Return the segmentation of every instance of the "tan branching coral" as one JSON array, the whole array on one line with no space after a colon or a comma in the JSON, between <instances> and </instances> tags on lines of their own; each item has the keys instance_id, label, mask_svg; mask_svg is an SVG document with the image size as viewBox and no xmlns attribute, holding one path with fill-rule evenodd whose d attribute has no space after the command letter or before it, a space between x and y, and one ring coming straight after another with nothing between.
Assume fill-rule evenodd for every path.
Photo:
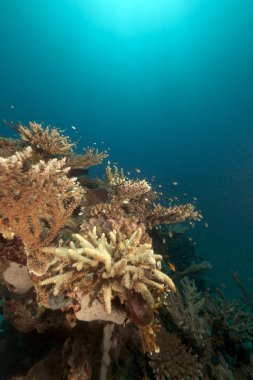
<instances>
[{"instance_id":1,"label":"tan branching coral","mask_svg":"<svg viewBox=\"0 0 253 380\"><path fill-rule=\"evenodd\" d=\"M67 156L66 161L66 165L70 167L72 169L86 169L88 168L102 163L102 162L108 155L107 153L103 152L99 153L99 151L92 148L87 149L87 150L85 155L78 155L74 154Z\"/></svg>"},{"instance_id":2,"label":"tan branching coral","mask_svg":"<svg viewBox=\"0 0 253 380\"><path fill-rule=\"evenodd\" d=\"M126 179L124 173L123 168L119 169L118 168L115 164L114 169L111 168L109 164L108 164L106 168L106 177L105 182L111 184L118 180L124 180Z\"/></svg>"},{"instance_id":3,"label":"tan branching coral","mask_svg":"<svg viewBox=\"0 0 253 380\"><path fill-rule=\"evenodd\" d=\"M181 205L166 207L155 203L156 198L157 194L150 189L146 188L146 192L136 194L132 197L124 198L131 201L125 203L124 208L128 214L132 214L138 217L139 221L144 224L151 229L159 225L164 224L170 225L171 224L176 224L184 222L187 220L192 220L196 221L201 220L202 217L200 213L196 210L194 205L190 204Z\"/></svg>"},{"instance_id":4,"label":"tan branching coral","mask_svg":"<svg viewBox=\"0 0 253 380\"><path fill-rule=\"evenodd\" d=\"M68 136L62 136L56 128L50 129L49 126L43 128L42 125L34 122L30 122L28 128L20 124L18 129L21 140L25 141L27 144L33 148L35 152L38 151L45 154L50 156L55 155L65 155L70 153L75 144L70 142Z\"/></svg>"},{"instance_id":5,"label":"tan branching coral","mask_svg":"<svg viewBox=\"0 0 253 380\"><path fill-rule=\"evenodd\" d=\"M83 293L89 292L91 299L99 298L103 304L107 313L111 314L111 301L117 296L123 304L126 302L126 296L128 291L133 291L141 294L144 299L152 306L155 304L155 296L167 288L175 292L175 287L171 279L165 274L160 271L162 256L154 254L151 244L140 244L142 233L142 229L138 228L129 239L123 240L119 240L119 234L115 231L111 231L109 241L103 234L98 238L95 226L94 229L85 236L77 234L73 235L77 243L71 242L69 248L63 247L52 247L44 248L43 252L47 254L52 254L59 260L56 264L56 268L51 270L51 276L40 282L41 286L53 286L53 295L56 296L68 289L75 289ZM60 272L57 266L57 264L60 268Z\"/></svg>"},{"instance_id":6,"label":"tan branching coral","mask_svg":"<svg viewBox=\"0 0 253 380\"><path fill-rule=\"evenodd\" d=\"M183 222L188 219L199 220L201 219L201 215L199 213L192 204L188 204L176 206L172 206L168 208L164 207L159 204L157 204L149 211L145 217L146 222L151 228L157 225L162 224L170 224L179 223Z\"/></svg>"},{"instance_id":7,"label":"tan branching coral","mask_svg":"<svg viewBox=\"0 0 253 380\"><path fill-rule=\"evenodd\" d=\"M139 181L116 179L113 183L113 199L117 202L127 201L140 196L150 191L151 187L150 186L145 180Z\"/></svg>"},{"instance_id":8,"label":"tan branching coral","mask_svg":"<svg viewBox=\"0 0 253 380\"><path fill-rule=\"evenodd\" d=\"M153 353L149 356L150 361L150 365L153 370L154 375L157 380L170 380L193 379L197 380L203 378L202 367L198 360L197 355L194 355L191 349L186 347L177 336L173 333L169 333L162 329L157 336L157 342L160 347L160 351Z\"/></svg>"},{"instance_id":9,"label":"tan branching coral","mask_svg":"<svg viewBox=\"0 0 253 380\"><path fill-rule=\"evenodd\" d=\"M0 196L0 230L15 234L15 236L21 239L30 253L34 250L37 251L42 244L49 244L56 236L59 230L64 224L80 201L82 194L82 190L78 185L75 179L69 179L66 175L68 169L64 168L65 160L61 160L53 159L47 162L41 161L37 164L29 166L29 160L32 154L32 149L29 147L22 152L18 152L14 155L5 159L0 157L0 179L1 183Z\"/></svg>"},{"instance_id":10,"label":"tan branching coral","mask_svg":"<svg viewBox=\"0 0 253 380\"><path fill-rule=\"evenodd\" d=\"M87 211L87 214L86 214L88 218L99 218L101 217L107 220L108 219L115 219L119 217L123 217L125 213L123 209L121 208L119 204L110 203L106 203L102 202L94 206L91 206L89 210L85 210L85 208L82 209L83 214L84 216Z\"/></svg>"},{"instance_id":11,"label":"tan branching coral","mask_svg":"<svg viewBox=\"0 0 253 380\"><path fill-rule=\"evenodd\" d=\"M109 192L110 196L110 202L114 204L118 203L121 204L124 200L126 204L130 200L131 200L147 193L152 189L146 180L130 180L125 177L124 172L122 168L120 169L115 165L113 169L107 164L106 171L106 176L104 180L99 182L101 186L107 188Z\"/></svg>"}]
</instances>

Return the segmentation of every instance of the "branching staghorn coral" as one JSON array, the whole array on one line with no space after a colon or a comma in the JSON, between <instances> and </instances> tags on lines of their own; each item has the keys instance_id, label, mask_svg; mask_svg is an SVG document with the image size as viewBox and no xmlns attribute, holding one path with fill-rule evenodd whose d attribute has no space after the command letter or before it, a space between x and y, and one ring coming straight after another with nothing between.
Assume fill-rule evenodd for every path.
<instances>
[{"instance_id":1,"label":"branching staghorn coral","mask_svg":"<svg viewBox=\"0 0 253 380\"><path fill-rule=\"evenodd\" d=\"M140 181L127 180L123 179L118 179L113 182L112 190L113 194L112 193L113 202L118 203L120 203L124 201L128 201L132 199L140 196L149 192L151 188L149 184L144 180Z\"/></svg>"},{"instance_id":2,"label":"branching staghorn coral","mask_svg":"<svg viewBox=\"0 0 253 380\"><path fill-rule=\"evenodd\" d=\"M145 220L146 224L150 226L150 228L160 224L170 224L179 223L183 222L188 219L199 220L201 219L201 215L199 213L192 204L188 204L176 206L172 206L168 208L164 207L159 204L157 204L150 210L146 213Z\"/></svg>"},{"instance_id":3,"label":"branching staghorn coral","mask_svg":"<svg viewBox=\"0 0 253 380\"><path fill-rule=\"evenodd\" d=\"M65 176L69 169L65 168L65 160L52 159L47 162L41 161L37 164L29 166L29 161L32 155L32 149L29 147L22 152L18 152L14 155L8 158L0 158L0 179L1 183L0 196L0 232L11 233L22 240L29 252L36 251L43 245L48 244L55 238L59 230L64 224L80 201L82 194L82 190L78 185L74 178L70 179ZM32 270L35 268L28 268Z\"/></svg>"},{"instance_id":4,"label":"branching staghorn coral","mask_svg":"<svg viewBox=\"0 0 253 380\"><path fill-rule=\"evenodd\" d=\"M149 362L154 374L154 375L157 380L170 380L193 379L197 380L203 378L202 365L199 363L197 355L193 355L191 348L187 348L177 336L177 335L173 333L169 333L163 329L157 334L157 342L160 347L160 351L153 353L149 357Z\"/></svg>"},{"instance_id":5,"label":"branching staghorn coral","mask_svg":"<svg viewBox=\"0 0 253 380\"><path fill-rule=\"evenodd\" d=\"M68 136L62 136L56 128L50 129L49 126L43 128L42 125L34 122L30 122L28 128L20 124L18 129L21 140L25 141L28 145L32 147L35 152L37 151L41 153L49 156L62 155L66 155L71 153L71 149L76 145L74 143L70 143Z\"/></svg>"},{"instance_id":6,"label":"branching staghorn coral","mask_svg":"<svg viewBox=\"0 0 253 380\"><path fill-rule=\"evenodd\" d=\"M206 339L206 322L200 314L203 312L205 300L201 293L198 292L196 287L194 281L190 281L188 278L184 278L181 282L182 288L180 292L178 289L177 293L169 293L165 295L166 313L171 321L180 333L180 330L192 344L194 346L202 348L204 344L204 340Z\"/></svg>"},{"instance_id":7,"label":"branching staghorn coral","mask_svg":"<svg viewBox=\"0 0 253 380\"><path fill-rule=\"evenodd\" d=\"M78 234L72 235L77 243L71 242L69 248L65 247L48 247L43 249L44 254L53 254L58 260L54 268L51 269L51 276L41 281L40 286L47 286L52 287L53 295L56 296L66 291L66 289L75 289L83 294L89 293L91 300L98 298L102 302L107 313L111 314L111 303L114 298L118 297L122 303L127 303L127 292L136 292L141 294L143 298L151 307L154 306L157 295L162 292L167 288L172 291L175 291L175 287L171 279L166 275L160 271L162 256L154 254L151 244L140 244L142 232L140 228L128 239L121 241L116 231L110 232L110 240L106 239L105 234L98 236L95 228L85 236Z\"/></svg>"},{"instance_id":8,"label":"branching staghorn coral","mask_svg":"<svg viewBox=\"0 0 253 380\"><path fill-rule=\"evenodd\" d=\"M200 213L196 210L194 205L190 204L166 207L155 203L155 201L157 194L150 189L152 188L146 189L146 191L138 194L134 194L134 196L126 198L126 200L130 200L130 202L126 202L124 209L126 209L127 213L131 213L138 217L141 223L144 223L150 229L162 224L172 224L181 223L187 220L195 220L199 221L202 217Z\"/></svg>"},{"instance_id":9,"label":"branching staghorn coral","mask_svg":"<svg viewBox=\"0 0 253 380\"><path fill-rule=\"evenodd\" d=\"M110 203L115 204L122 205L122 202L126 203L133 199L137 198L149 192L150 192L151 188L149 184L148 184L146 180L130 180L125 177L123 169L118 169L118 167L114 165L114 170L107 164L106 171L106 175L105 179L101 181L99 180L100 185L108 190L110 197Z\"/></svg>"},{"instance_id":10,"label":"branching staghorn coral","mask_svg":"<svg viewBox=\"0 0 253 380\"><path fill-rule=\"evenodd\" d=\"M104 152L100 153L96 150L92 148L87 149L87 150L85 155L80 155L72 154L67 156L66 159L66 165L72 169L86 169L92 166L94 166L102 163L102 162L108 155L108 154Z\"/></svg>"},{"instance_id":11,"label":"branching staghorn coral","mask_svg":"<svg viewBox=\"0 0 253 380\"><path fill-rule=\"evenodd\" d=\"M106 176L105 183L110 184L111 184L118 180L124 180L126 179L124 173L123 168L119 169L118 168L115 164L114 169L114 170L111 168L109 164L108 164L106 168Z\"/></svg>"}]
</instances>

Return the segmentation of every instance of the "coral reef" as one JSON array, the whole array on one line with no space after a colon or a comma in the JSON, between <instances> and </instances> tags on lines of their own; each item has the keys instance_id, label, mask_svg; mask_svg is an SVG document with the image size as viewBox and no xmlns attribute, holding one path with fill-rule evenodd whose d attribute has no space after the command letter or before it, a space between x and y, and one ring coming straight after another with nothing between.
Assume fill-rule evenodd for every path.
<instances>
[{"instance_id":1,"label":"coral reef","mask_svg":"<svg viewBox=\"0 0 253 380\"><path fill-rule=\"evenodd\" d=\"M88 168L102 163L107 153L88 148L83 155L74 153L75 143L71 142L68 136L63 136L58 129L33 122L27 126L4 122L19 134L20 140L0 138L0 293L3 300L0 306L1 321L0 348L1 353L5 352L8 323L24 335L35 334L35 339L40 340L37 334L51 334L53 344L36 357L32 356L15 370L0 367L0 374L3 378L80 380L97 379L185 379L233 379L235 375L251 376L252 370L251 360L253 335L252 298L241 283L239 276L234 274L234 279L242 291L246 305L234 300L229 302L219 290L218 296L202 291L204 287L200 280L203 272L211 268L211 264L196 255L191 237L187 237L189 225L203 218L191 203L164 205L158 202L159 195L146 180L126 178L123 169L107 166L104 178L91 178ZM170 262L171 255L176 261L176 265Z\"/></svg>"}]
</instances>

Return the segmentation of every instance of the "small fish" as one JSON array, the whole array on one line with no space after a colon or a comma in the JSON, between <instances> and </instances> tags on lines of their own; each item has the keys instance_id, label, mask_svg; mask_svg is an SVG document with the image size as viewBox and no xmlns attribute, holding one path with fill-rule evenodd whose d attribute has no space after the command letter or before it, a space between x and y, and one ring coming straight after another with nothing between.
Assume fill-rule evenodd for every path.
<instances>
[{"instance_id":1,"label":"small fish","mask_svg":"<svg viewBox=\"0 0 253 380\"><path fill-rule=\"evenodd\" d=\"M161 185L157 186L160 188L163 186Z\"/></svg>"},{"instance_id":2,"label":"small fish","mask_svg":"<svg viewBox=\"0 0 253 380\"><path fill-rule=\"evenodd\" d=\"M72 125L70 127L75 130L76 130L76 127Z\"/></svg>"},{"instance_id":3,"label":"small fish","mask_svg":"<svg viewBox=\"0 0 253 380\"><path fill-rule=\"evenodd\" d=\"M173 236L172 230L171 232L170 230L168 234L171 239Z\"/></svg>"},{"instance_id":4,"label":"small fish","mask_svg":"<svg viewBox=\"0 0 253 380\"><path fill-rule=\"evenodd\" d=\"M197 197L193 197L193 200L197 201Z\"/></svg>"},{"instance_id":5,"label":"small fish","mask_svg":"<svg viewBox=\"0 0 253 380\"><path fill-rule=\"evenodd\" d=\"M14 105L11 105L10 108L13 109L14 109Z\"/></svg>"},{"instance_id":6,"label":"small fish","mask_svg":"<svg viewBox=\"0 0 253 380\"><path fill-rule=\"evenodd\" d=\"M164 237L162 241L164 245L165 243L166 245L166 239Z\"/></svg>"},{"instance_id":7,"label":"small fish","mask_svg":"<svg viewBox=\"0 0 253 380\"><path fill-rule=\"evenodd\" d=\"M125 204L129 204L129 200L123 200L123 202L121 203Z\"/></svg>"},{"instance_id":8,"label":"small fish","mask_svg":"<svg viewBox=\"0 0 253 380\"><path fill-rule=\"evenodd\" d=\"M135 170L138 174L139 173L142 171L138 168L135 168Z\"/></svg>"},{"instance_id":9,"label":"small fish","mask_svg":"<svg viewBox=\"0 0 253 380\"><path fill-rule=\"evenodd\" d=\"M168 264L170 268L173 272L176 272L176 268L174 264L168 261Z\"/></svg>"},{"instance_id":10,"label":"small fish","mask_svg":"<svg viewBox=\"0 0 253 380\"><path fill-rule=\"evenodd\" d=\"M176 181L172 181L172 184L175 186L179 185L178 184L178 182Z\"/></svg>"},{"instance_id":11,"label":"small fish","mask_svg":"<svg viewBox=\"0 0 253 380\"><path fill-rule=\"evenodd\" d=\"M207 222L204 223L205 228L208 228L209 226Z\"/></svg>"},{"instance_id":12,"label":"small fish","mask_svg":"<svg viewBox=\"0 0 253 380\"><path fill-rule=\"evenodd\" d=\"M127 175L130 175L130 172L127 172Z\"/></svg>"},{"instance_id":13,"label":"small fish","mask_svg":"<svg viewBox=\"0 0 253 380\"><path fill-rule=\"evenodd\" d=\"M188 241L189 239L190 243L192 241L192 237L189 237Z\"/></svg>"},{"instance_id":14,"label":"small fish","mask_svg":"<svg viewBox=\"0 0 253 380\"><path fill-rule=\"evenodd\" d=\"M173 202L174 199L173 198L169 198L169 201L172 202Z\"/></svg>"}]
</instances>

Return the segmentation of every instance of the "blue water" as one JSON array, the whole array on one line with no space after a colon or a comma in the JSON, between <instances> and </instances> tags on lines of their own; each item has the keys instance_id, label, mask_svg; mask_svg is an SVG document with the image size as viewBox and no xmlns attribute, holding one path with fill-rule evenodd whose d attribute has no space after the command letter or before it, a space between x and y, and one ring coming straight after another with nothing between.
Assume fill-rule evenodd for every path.
<instances>
[{"instance_id":1,"label":"blue water","mask_svg":"<svg viewBox=\"0 0 253 380\"><path fill-rule=\"evenodd\" d=\"M198 198L197 205L203 212L209 228L199 225L194 233L198 252L211 261L214 267L212 275L218 285L223 283L233 290L230 270L238 270L246 284L252 274L253 222L253 18L253 0L167 0L148 1L78 0L0 0L0 116L5 119L26 123L30 120L39 122L43 121L64 129L74 139L80 139L80 147L95 144L102 149L110 147L111 162L117 162L136 177L135 167L141 169L140 177L145 177L149 180L155 175L155 182L165 194L179 196L181 202L192 200L193 196ZM1 134L8 136L11 132L3 126ZM178 186L173 186L171 181L178 181Z\"/></svg>"}]
</instances>

